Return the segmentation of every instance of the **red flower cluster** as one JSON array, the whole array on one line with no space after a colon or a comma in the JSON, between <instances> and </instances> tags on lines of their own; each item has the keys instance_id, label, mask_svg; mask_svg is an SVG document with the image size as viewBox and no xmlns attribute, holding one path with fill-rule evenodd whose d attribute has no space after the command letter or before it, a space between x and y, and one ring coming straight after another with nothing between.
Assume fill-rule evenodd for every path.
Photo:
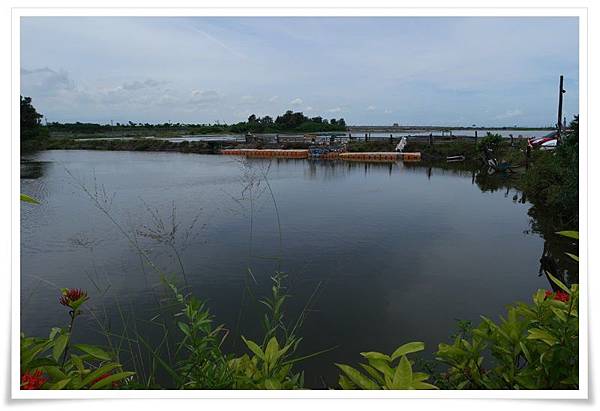
<instances>
[{"instance_id":1,"label":"red flower cluster","mask_svg":"<svg viewBox=\"0 0 600 411\"><path fill-rule=\"evenodd\" d=\"M60 304L61 304L70 308L72 303L79 300L83 298L87 298L87 292L80 289L68 289L64 290L59 300Z\"/></svg>"},{"instance_id":2,"label":"red flower cluster","mask_svg":"<svg viewBox=\"0 0 600 411\"><path fill-rule=\"evenodd\" d=\"M41 388L41 386L45 384L48 380L47 378L43 377L41 370L36 370L32 373L26 371L21 377L21 390L36 390Z\"/></svg>"},{"instance_id":3,"label":"red flower cluster","mask_svg":"<svg viewBox=\"0 0 600 411\"><path fill-rule=\"evenodd\" d=\"M91 386L102 380L111 376L113 374L107 373L106 373L93 380L90 384L90 386ZM115 388L119 386L118 382L117 381L113 381L112 383L112 387Z\"/></svg>"},{"instance_id":4,"label":"red flower cluster","mask_svg":"<svg viewBox=\"0 0 600 411\"><path fill-rule=\"evenodd\" d=\"M560 301L565 302L565 303L569 301L569 294L560 290L559 290L555 293L549 290L545 292L545 299L550 298L554 298L552 299Z\"/></svg>"}]
</instances>

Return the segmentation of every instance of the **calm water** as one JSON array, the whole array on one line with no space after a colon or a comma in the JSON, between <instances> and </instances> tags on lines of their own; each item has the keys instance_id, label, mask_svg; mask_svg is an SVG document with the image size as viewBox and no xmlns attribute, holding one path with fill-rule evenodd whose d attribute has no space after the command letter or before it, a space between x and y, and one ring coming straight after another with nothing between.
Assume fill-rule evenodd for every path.
<instances>
[{"instance_id":1,"label":"calm water","mask_svg":"<svg viewBox=\"0 0 600 411\"><path fill-rule=\"evenodd\" d=\"M66 325L66 310L56 302L60 287L80 287L89 290L94 313L77 320L76 337L102 343L96 321L120 331L124 314L130 333L135 320L139 331L157 344L162 330L148 321L161 312L156 302L168 296L156 273L141 263L138 255L119 230L94 205L78 184L78 180L110 206L110 213L130 236L132 231L156 263L184 284L178 260L169 244L151 237L161 219L167 232L176 223L174 241L184 267L187 284L196 295L207 300L214 315L230 329L229 348L240 351L239 334L256 338L260 333L261 308L247 291L259 296L269 292L269 278L278 268L288 274L288 318L293 320L314 293L303 329L302 353L337 347L333 351L303 363L308 384L316 388L335 385L338 376L333 362L357 362L361 351L390 352L406 341L423 340L429 354L455 330L456 319L478 320L480 313L496 318L506 305L517 300L528 300L536 288L549 288L546 278L537 276L545 240L530 231L529 204L511 200L516 193L505 189L484 192L473 182L472 173L401 165L364 164L291 160L244 160L234 157L171 153L76 151L51 151L40 153L21 181L21 192L38 197L43 205L21 205L21 326L24 333L45 335L53 325ZM273 196L279 212L280 238Z\"/></svg>"}]
</instances>

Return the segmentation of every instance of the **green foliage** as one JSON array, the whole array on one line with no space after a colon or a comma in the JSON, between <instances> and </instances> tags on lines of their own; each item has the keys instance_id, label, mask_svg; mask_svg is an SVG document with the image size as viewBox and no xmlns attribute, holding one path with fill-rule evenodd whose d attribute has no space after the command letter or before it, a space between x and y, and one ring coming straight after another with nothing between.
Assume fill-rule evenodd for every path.
<instances>
[{"instance_id":1,"label":"green foliage","mask_svg":"<svg viewBox=\"0 0 600 411\"><path fill-rule=\"evenodd\" d=\"M247 347L251 351L252 356L245 354L240 357L229 360L229 365L235 376L235 383L234 388L239 389L298 389L303 388L303 373L292 373L293 361L286 360L288 352L290 352L293 345L293 342L281 347L276 337L272 336L264 349L254 342L243 337L242 338Z\"/></svg>"},{"instance_id":2,"label":"green foliage","mask_svg":"<svg viewBox=\"0 0 600 411\"><path fill-rule=\"evenodd\" d=\"M40 370L47 380L42 384L41 389L106 389L115 388L127 383L135 373L123 370L120 364L114 361L111 356L101 348L95 346L76 344L72 346L72 351L64 361L59 360L64 354L71 337L70 333L58 328L53 328L49 338L26 337L21 333L21 374L31 373Z\"/></svg>"},{"instance_id":3,"label":"green foliage","mask_svg":"<svg viewBox=\"0 0 600 411\"><path fill-rule=\"evenodd\" d=\"M437 354L437 359L450 367L437 384L447 389L578 389L578 362L579 358L578 329L579 322L577 309L579 298L578 285L572 285L570 289L556 279L552 278L560 290L555 293L539 290L533 297L533 304L520 303L509 307L507 315L497 323L485 317L479 326L472 330L471 338L457 337L453 344L440 344ZM489 368L485 368L487 362Z\"/></svg>"},{"instance_id":4,"label":"green foliage","mask_svg":"<svg viewBox=\"0 0 600 411\"><path fill-rule=\"evenodd\" d=\"M115 388L128 383L135 373L123 370L120 364L116 362L110 354L100 347L84 344L73 344L71 340L74 319L80 314L81 307L87 299L87 294L78 290L63 289L62 294L61 304L66 305L71 309L70 313L71 323L67 329L53 327L48 338L26 337L22 332L20 342L20 366L22 378L22 389L100 389ZM69 298L76 295L82 297L75 299Z\"/></svg>"},{"instance_id":5,"label":"green foliage","mask_svg":"<svg viewBox=\"0 0 600 411\"><path fill-rule=\"evenodd\" d=\"M21 140L28 140L36 138L39 134L39 127L40 129L42 115L38 113L32 103L31 97L26 97L20 96L20 118Z\"/></svg>"},{"instance_id":6,"label":"green foliage","mask_svg":"<svg viewBox=\"0 0 600 411\"><path fill-rule=\"evenodd\" d=\"M182 309L174 315L178 319L177 326L183 337L178 345L177 355L179 359L174 371L168 370L176 375L175 381L180 389L223 389L230 388L233 383L233 376L228 364L228 358L221 350L221 346L227 334L227 330L221 325L213 326L213 317L206 306L195 297L183 295L174 284L168 284L175 295L177 302L182 305Z\"/></svg>"},{"instance_id":7,"label":"green foliage","mask_svg":"<svg viewBox=\"0 0 600 411\"><path fill-rule=\"evenodd\" d=\"M346 131L346 124L344 118L327 120L320 117L307 117L301 112L294 112L289 110L274 119L270 116L258 117L253 114L246 121L233 124L195 124L167 123L161 124L137 123L130 121L126 124L116 123L116 125L77 122L73 123L63 123L53 122L48 124L49 131L54 135L81 135L85 137L101 134L107 135L112 134L116 136L138 136L144 132L172 134L177 131L181 134L204 134L245 133L249 132L258 133L339 131Z\"/></svg>"},{"instance_id":8,"label":"green foliage","mask_svg":"<svg viewBox=\"0 0 600 411\"><path fill-rule=\"evenodd\" d=\"M343 364L335 364L342 372L339 378L339 386L343 389L348 390L352 389L375 390L381 389L392 390L417 389L437 389L437 387L425 381L430 378L427 373L413 371L414 362L408 359L406 355L421 351L425 348L423 342L410 342L399 347L390 355L377 352L364 352L360 354L367 359L368 364L360 363L364 373L350 366Z\"/></svg>"},{"instance_id":9,"label":"green foliage","mask_svg":"<svg viewBox=\"0 0 600 411\"><path fill-rule=\"evenodd\" d=\"M578 156L578 131L579 123L577 115L569 127L570 131L564 136L560 145L554 151L534 151L531 165L522 179L522 189L534 202L537 206L554 210L558 220L559 225L567 227L577 226L578 222L579 201Z\"/></svg>"},{"instance_id":10,"label":"green foliage","mask_svg":"<svg viewBox=\"0 0 600 411\"><path fill-rule=\"evenodd\" d=\"M20 194L20 201L21 201L33 204L40 204L38 200L32 197L25 194Z\"/></svg>"},{"instance_id":11,"label":"green foliage","mask_svg":"<svg viewBox=\"0 0 600 411\"><path fill-rule=\"evenodd\" d=\"M495 134L487 132L486 136L481 138L477 140L477 147L479 151L483 150L485 148L489 149L493 151L497 150L500 146L504 138L499 134Z\"/></svg>"},{"instance_id":12,"label":"green foliage","mask_svg":"<svg viewBox=\"0 0 600 411\"><path fill-rule=\"evenodd\" d=\"M43 148L48 136L48 130L41 125L41 121L42 115L38 113L32 103L31 97L26 97L20 96L20 131L21 151L24 152L32 151L38 149Z\"/></svg>"},{"instance_id":13,"label":"green foliage","mask_svg":"<svg viewBox=\"0 0 600 411\"><path fill-rule=\"evenodd\" d=\"M288 297L284 286L285 274L277 271L272 278L271 296L269 296L258 301L267 308L263 318L264 337L261 345L242 337L245 344L252 354L252 356L245 354L228 362L234 372L236 381L235 387L242 389L298 389L303 388L303 373L296 373L293 368L294 364L319 353L312 354L304 357L293 357L301 339L294 334L301 324L301 319L291 327L286 324L283 307ZM279 341L283 342L281 346Z\"/></svg>"},{"instance_id":14,"label":"green foliage","mask_svg":"<svg viewBox=\"0 0 600 411\"><path fill-rule=\"evenodd\" d=\"M287 297L284 291L283 282L285 275L277 273L272 279L273 283L271 296L259 301L268 308L263 321L265 332L262 345L242 337L243 341L250 352L239 357L223 352L222 346L228 332L223 325L213 326L213 318L205 304L192 296L184 295L174 284L167 282L181 308L175 315L177 328L182 335L175 354L177 360L174 366L160 356L157 349L153 349L145 340L140 339L155 359L169 374L175 388L180 389L292 389L303 388L303 373L294 373L292 365L310 356L294 359L293 354L301 339L294 336L294 332L284 324L283 305ZM286 343L280 346L277 334Z\"/></svg>"}]
</instances>

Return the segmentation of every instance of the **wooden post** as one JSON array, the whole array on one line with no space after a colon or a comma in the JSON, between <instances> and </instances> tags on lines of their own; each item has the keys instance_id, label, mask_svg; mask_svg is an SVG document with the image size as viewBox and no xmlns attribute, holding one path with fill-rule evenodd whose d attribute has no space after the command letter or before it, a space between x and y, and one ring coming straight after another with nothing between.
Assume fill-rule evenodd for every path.
<instances>
[{"instance_id":1,"label":"wooden post","mask_svg":"<svg viewBox=\"0 0 600 411\"><path fill-rule=\"evenodd\" d=\"M563 117L562 114L563 98L563 94L566 92L563 87L563 82L564 78L562 74L560 77L559 88L559 94L558 111L557 132L558 130L557 141L559 142L561 141L562 121Z\"/></svg>"},{"instance_id":2,"label":"wooden post","mask_svg":"<svg viewBox=\"0 0 600 411\"><path fill-rule=\"evenodd\" d=\"M433 146L433 137L431 132L429 138L429 143L430 147Z\"/></svg>"}]
</instances>

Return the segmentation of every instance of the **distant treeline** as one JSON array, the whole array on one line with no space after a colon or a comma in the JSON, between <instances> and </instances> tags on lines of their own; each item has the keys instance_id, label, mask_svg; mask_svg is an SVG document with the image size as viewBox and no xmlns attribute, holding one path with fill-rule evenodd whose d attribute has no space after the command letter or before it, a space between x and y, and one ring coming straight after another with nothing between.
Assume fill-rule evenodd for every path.
<instances>
[{"instance_id":1,"label":"distant treeline","mask_svg":"<svg viewBox=\"0 0 600 411\"><path fill-rule=\"evenodd\" d=\"M205 124L171 123L156 124L131 122L110 124L84 123L80 122L72 123L64 123L52 122L47 124L49 131L54 132L85 134L107 133L113 131L120 131L140 129L173 130L180 130L184 129L194 134L247 133L309 132L330 131L346 131L346 124L343 118L337 119L333 118L329 120L321 117L307 117L301 112L294 112L290 110L274 119L270 116L258 117L254 114L250 116L247 121L233 124Z\"/></svg>"}]
</instances>

